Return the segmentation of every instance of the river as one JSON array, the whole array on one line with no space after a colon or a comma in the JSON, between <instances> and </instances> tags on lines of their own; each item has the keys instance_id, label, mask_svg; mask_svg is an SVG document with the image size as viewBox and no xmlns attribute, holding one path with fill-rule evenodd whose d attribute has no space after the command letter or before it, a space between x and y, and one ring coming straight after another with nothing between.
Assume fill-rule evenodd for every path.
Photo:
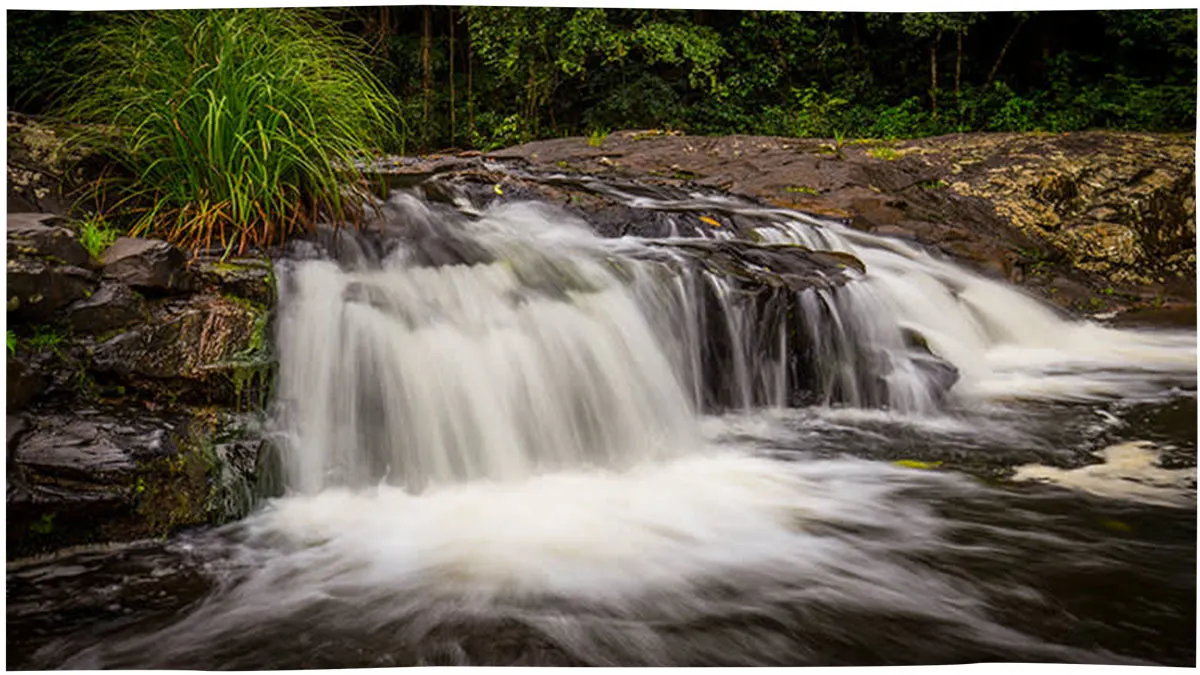
<instances>
[{"instance_id":1,"label":"river","mask_svg":"<svg viewBox=\"0 0 1200 675\"><path fill-rule=\"evenodd\" d=\"M268 424L282 453L287 492L230 526L184 532L170 539L70 552L48 559L9 563L7 584L9 668L289 669L421 665L901 665L991 661L1195 665L1196 343L1194 327L1122 326L1072 319L1003 283L986 279L907 243L865 234L832 222L713 196L659 198L619 193L629 203L671 214L732 214L755 226L654 238L602 238L564 212L539 204L437 206L401 190L386 205L381 238L349 240L334 253L300 248L279 265L278 378ZM863 268L817 257L804 277L771 262L806 250L851 253ZM763 285L713 271L713 251L731 251Z\"/></svg>"}]
</instances>

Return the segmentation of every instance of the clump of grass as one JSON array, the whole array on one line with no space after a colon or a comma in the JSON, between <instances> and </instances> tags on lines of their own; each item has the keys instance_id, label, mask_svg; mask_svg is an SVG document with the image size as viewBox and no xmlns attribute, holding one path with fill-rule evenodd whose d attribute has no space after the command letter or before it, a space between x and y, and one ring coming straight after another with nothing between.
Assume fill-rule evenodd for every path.
<instances>
[{"instance_id":1,"label":"clump of grass","mask_svg":"<svg viewBox=\"0 0 1200 675\"><path fill-rule=\"evenodd\" d=\"M93 258L99 258L104 252L117 238L117 231L110 227L102 217L94 216L86 219L80 224L79 242Z\"/></svg>"},{"instance_id":2,"label":"clump of grass","mask_svg":"<svg viewBox=\"0 0 1200 675\"><path fill-rule=\"evenodd\" d=\"M337 223L359 221L368 187L360 162L399 142L397 103L370 71L358 41L346 35L316 10L254 8L116 13L79 44L74 54L92 65L81 74L62 116L93 125L88 141L114 158L130 177L97 189L119 191L116 200L96 199L134 216L129 233L160 236L187 248L209 247L218 242L227 250L273 244L325 217Z\"/></svg>"},{"instance_id":3,"label":"clump of grass","mask_svg":"<svg viewBox=\"0 0 1200 675\"><path fill-rule=\"evenodd\" d=\"M867 151L869 155L877 159L888 161L892 161L898 159L901 155L901 153L890 147L874 147Z\"/></svg>"},{"instance_id":4,"label":"clump of grass","mask_svg":"<svg viewBox=\"0 0 1200 675\"><path fill-rule=\"evenodd\" d=\"M588 145L591 147L600 147L609 134L605 131L601 130L594 130L589 134L588 141Z\"/></svg>"}]
</instances>

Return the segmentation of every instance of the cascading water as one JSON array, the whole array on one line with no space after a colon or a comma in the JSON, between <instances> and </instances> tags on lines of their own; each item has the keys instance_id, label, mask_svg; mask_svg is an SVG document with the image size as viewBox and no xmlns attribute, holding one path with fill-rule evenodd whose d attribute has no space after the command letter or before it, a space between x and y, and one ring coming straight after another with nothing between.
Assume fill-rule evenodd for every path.
<instances>
[{"instance_id":1,"label":"cascading water","mask_svg":"<svg viewBox=\"0 0 1200 675\"><path fill-rule=\"evenodd\" d=\"M523 232L523 209L476 224L484 243L501 228L511 228L512 237L494 251L498 261L470 266L409 267L399 249L379 267L346 271L329 261L304 262L284 274L279 350L282 367L279 389L290 449L288 467L294 488L308 492L335 485L362 485L389 479L420 492L427 484L527 478L535 473L587 466L628 466L643 460L670 456L696 443L692 409L670 359L635 298L600 262L571 252L590 243L586 232L575 233L582 244L554 232L559 241L536 246L537 233Z\"/></svg>"},{"instance_id":2,"label":"cascading water","mask_svg":"<svg viewBox=\"0 0 1200 675\"><path fill-rule=\"evenodd\" d=\"M378 240L346 238L333 256L299 257L281 266L275 420L289 493L223 534L218 587L184 618L164 628L100 639L68 660L67 666L260 668L449 663L684 665L935 663L969 659L1141 662L1117 649L1089 643L1058 623L1046 578L1079 576L1101 559L1136 577L1142 549L1093 543L1081 554L1073 525L1047 523L1039 507L953 471L919 472L878 460L922 446L947 447L945 457L985 457L1010 449L1057 457L1062 439L1105 433L1076 402L1137 400L1195 388L1195 336L1181 333L1120 331L1065 319L1029 297L904 244L794 214L727 200L628 198L642 207L678 212L711 210L752 216L759 226L713 239L601 239L564 212L526 203L475 212L430 205L406 193L391 198ZM1190 484L1153 490L1194 504L1194 467Z\"/></svg>"}]
</instances>

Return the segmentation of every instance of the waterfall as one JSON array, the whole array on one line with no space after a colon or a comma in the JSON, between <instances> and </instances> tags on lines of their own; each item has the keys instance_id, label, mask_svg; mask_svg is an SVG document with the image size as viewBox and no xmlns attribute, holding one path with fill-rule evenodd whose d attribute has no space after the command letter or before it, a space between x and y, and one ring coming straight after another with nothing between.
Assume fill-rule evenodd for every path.
<instances>
[{"instance_id":1,"label":"waterfall","mask_svg":"<svg viewBox=\"0 0 1200 675\"><path fill-rule=\"evenodd\" d=\"M1144 335L1069 321L1030 297L910 246L798 214L720 202L648 202L661 209L737 208L765 223L749 233L776 256L813 250L851 253L866 265L838 283L814 283L794 289L753 283L706 265L706 253L660 241L601 238L564 212L533 204L504 205L476 215L441 209L403 193L390 201L383 245L351 239L340 262L325 257L283 265L277 342L281 368L277 394L290 486L302 492L386 482L420 492L432 484L517 479L574 467L623 468L696 450L696 414L711 411L806 404L885 408L903 413L932 413L949 392L959 399L1030 395L1098 396L1136 385L1146 369L1195 369L1187 336ZM764 249L738 249L752 273L771 273ZM1138 367L1122 375L1122 363Z\"/></svg>"}]
</instances>

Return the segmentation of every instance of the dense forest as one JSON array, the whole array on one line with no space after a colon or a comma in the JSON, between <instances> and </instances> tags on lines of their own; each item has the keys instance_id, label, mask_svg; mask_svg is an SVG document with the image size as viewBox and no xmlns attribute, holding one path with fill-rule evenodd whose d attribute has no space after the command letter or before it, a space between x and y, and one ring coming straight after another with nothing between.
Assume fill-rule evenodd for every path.
<instances>
[{"instance_id":1,"label":"dense forest","mask_svg":"<svg viewBox=\"0 0 1200 675\"><path fill-rule=\"evenodd\" d=\"M1194 10L925 13L869 13L425 6L322 9L347 32L362 38L374 71L402 102L403 137L407 151L473 147L492 148L540 137L599 134L622 128L671 128L694 134L748 133L795 136L909 137L968 131L1061 131L1099 128L1189 132L1195 127L1197 14ZM87 66L64 57L67 45L104 20L98 13L32 11L8 13L9 108L34 114L54 102L56 83Z\"/></svg>"}]
</instances>

